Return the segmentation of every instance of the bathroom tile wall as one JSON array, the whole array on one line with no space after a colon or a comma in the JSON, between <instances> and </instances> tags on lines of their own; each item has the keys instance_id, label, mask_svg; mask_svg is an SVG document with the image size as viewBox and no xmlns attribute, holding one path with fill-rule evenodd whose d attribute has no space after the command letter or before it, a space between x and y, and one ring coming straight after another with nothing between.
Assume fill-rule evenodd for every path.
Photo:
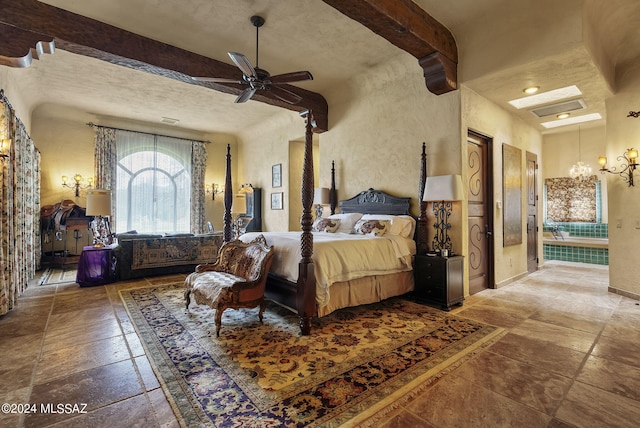
<instances>
[{"instance_id":1,"label":"bathroom tile wall","mask_svg":"<svg viewBox=\"0 0 640 428\"><path fill-rule=\"evenodd\" d=\"M544 259L586 263L604 265L608 265L608 248L593 248L585 247L567 246L551 244L544 244L543 247Z\"/></svg>"}]
</instances>

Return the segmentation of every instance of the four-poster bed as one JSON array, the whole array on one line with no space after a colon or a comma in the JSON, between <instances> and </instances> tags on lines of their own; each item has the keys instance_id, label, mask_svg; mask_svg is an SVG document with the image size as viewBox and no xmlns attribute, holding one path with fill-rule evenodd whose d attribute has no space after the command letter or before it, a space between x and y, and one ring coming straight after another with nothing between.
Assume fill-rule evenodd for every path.
<instances>
[{"instance_id":1,"label":"four-poster bed","mask_svg":"<svg viewBox=\"0 0 640 428\"><path fill-rule=\"evenodd\" d=\"M366 219L380 219L392 229L402 226L402 236L389 233L379 236L363 233L359 234L312 232L313 225L312 206L314 193L312 140L313 118L311 112L300 113L305 118L306 128L301 193L303 212L301 218L301 232L263 232L269 245L274 245L275 251L274 261L265 292L267 298L293 310L298 314L300 327L303 335L310 334L312 317L325 315L339 308L370 303L406 293L413 289L412 259L416 252L416 245L413 239L416 223L409 213L410 198L399 198L378 190L368 189L349 199L339 202L340 214L334 214L336 202L335 179L335 169L332 162L331 205L332 217L354 214L366 223ZM231 205L232 199L230 149L227 154L227 173L225 187L225 240L231 240ZM362 256L354 262L346 260L345 254L356 254ZM241 235L241 240L252 240L257 233ZM337 266L343 262L349 266Z\"/></svg>"}]
</instances>

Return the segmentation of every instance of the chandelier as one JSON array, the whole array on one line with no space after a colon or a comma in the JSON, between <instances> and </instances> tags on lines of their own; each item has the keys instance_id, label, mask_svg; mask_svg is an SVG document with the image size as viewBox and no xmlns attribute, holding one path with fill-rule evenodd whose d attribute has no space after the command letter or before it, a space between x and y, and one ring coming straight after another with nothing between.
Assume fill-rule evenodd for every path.
<instances>
[{"instance_id":1,"label":"chandelier","mask_svg":"<svg viewBox=\"0 0 640 428\"><path fill-rule=\"evenodd\" d=\"M578 128L578 135L579 157L579 161L571 167L569 173L571 178L576 179L581 181L585 181L589 179L591 175L592 170L590 166L581 161L581 146L580 129L580 125Z\"/></svg>"}]
</instances>

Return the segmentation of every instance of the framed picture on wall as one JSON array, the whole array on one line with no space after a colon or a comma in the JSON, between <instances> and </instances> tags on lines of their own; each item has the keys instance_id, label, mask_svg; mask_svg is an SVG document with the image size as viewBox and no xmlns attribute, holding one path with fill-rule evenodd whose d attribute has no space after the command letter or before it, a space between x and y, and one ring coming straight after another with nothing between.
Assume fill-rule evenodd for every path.
<instances>
[{"instance_id":1,"label":"framed picture on wall","mask_svg":"<svg viewBox=\"0 0 640 428\"><path fill-rule=\"evenodd\" d=\"M272 187L276 188L282 186L282 164L276 164L272 166Z\"/></svg>"},{"instance_id":2,"label":"framed picture on wall","mask_svg":"<svg viewBox=\"0 0 640 428\"><path fill-rule=\"evenodd\" d=\"M271 209L274 210L282 210L283 208L283 192L277 192L275 193L271 193Z\"/></svg>"}]
</instances>

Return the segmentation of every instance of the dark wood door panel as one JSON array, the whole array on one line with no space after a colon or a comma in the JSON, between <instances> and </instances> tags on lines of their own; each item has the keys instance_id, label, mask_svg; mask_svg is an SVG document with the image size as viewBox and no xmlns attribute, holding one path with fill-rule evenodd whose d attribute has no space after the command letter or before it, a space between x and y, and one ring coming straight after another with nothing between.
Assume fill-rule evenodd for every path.
<instances>
[{"instance_id":1,"label":"dark wood door panel","mask_svg":"<svg viewBox=\"0 0 640 428\"><path fill-rule=\"evenodd\" d=\"M468 135L467 151L468 225L468 259L467 264L469 272L469 293L473 294L493 286L493 254L492 235L493 221L492 216L493 196L491 186L492 169L491 164L491 139L470 131Z\"/></svg>"}]
</instances>

